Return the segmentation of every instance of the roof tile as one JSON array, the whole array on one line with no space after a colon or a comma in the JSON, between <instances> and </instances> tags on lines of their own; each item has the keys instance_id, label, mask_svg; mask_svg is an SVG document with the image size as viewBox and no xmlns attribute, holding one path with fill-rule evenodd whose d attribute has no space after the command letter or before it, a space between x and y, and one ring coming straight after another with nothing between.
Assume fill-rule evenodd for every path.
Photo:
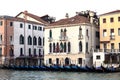
<instances>
[{"instance_id":1,"label":"roof tile","mask_svg":"<svg viewBox=\"0 0 120 80\"><path fill-rule=\"evenodd\" d=\"M51 24L49 26L61 25L72 24L87 23L89 23L89 19L86 17L78 15L75 16L70 18L62 19Z\"/></svg>"}]
</instances>

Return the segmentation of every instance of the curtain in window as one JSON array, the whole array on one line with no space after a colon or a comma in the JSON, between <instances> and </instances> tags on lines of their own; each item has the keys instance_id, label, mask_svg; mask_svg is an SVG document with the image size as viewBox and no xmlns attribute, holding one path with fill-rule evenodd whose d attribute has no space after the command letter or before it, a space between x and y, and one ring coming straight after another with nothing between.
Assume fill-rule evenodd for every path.
<instances>
[{"instance_id":1,"label":"curtain in window","mask_svg":"<svg viewBox=\"0 0 120 80\"><path fill-rule=\"evenodd\" d=\"M62 42L60 44L60 52L63 52L64 46Z\"/></svg>"}]
</instances>

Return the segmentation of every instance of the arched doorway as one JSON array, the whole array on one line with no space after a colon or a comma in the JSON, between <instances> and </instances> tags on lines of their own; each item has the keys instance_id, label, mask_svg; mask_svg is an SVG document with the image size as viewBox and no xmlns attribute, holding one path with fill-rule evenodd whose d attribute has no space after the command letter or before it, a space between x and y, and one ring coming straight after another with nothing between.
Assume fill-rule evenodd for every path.
<instances>
[{"instance_id":1,"label":"arched doorway","mask_svg":"<svg viewBox=\"0 0 120 80\"><path fill-rule=\"evenodd\" d=\"M70 64L70 60L67 56L67 58L65 58L65 65L69 65Z\"/></svg>"}]
</instances>

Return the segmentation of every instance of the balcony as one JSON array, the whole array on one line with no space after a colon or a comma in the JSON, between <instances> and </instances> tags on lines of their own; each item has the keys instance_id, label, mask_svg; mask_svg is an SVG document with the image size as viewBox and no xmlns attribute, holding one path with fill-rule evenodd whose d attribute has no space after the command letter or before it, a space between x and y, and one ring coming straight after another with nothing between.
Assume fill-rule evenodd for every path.
<instances>
[{"instance_id":1,"label":"balcony","mask_svg":"<svg viewBox=\"0 0 120 80\"><path fill-rule=\"evenodd\" d=\"M48 37L48 41L50 42L54 40L53 39L52 37Z\"/></svg>"},{"instance_id":2,"label":"balcony","mask_svg":"<svg viewBox=\"0 0 120 80\"><path fill-rule=\"evenodd\" d=\"M43 48L43 46L42 45L38 45L37 48Z\"/></svg>"},{"instance_id":3,"label":"balcony","mask_svg":"<svg viewBox=\"0 0 120 80\"><path fill-rule=\"evenodd\" d=\"M80 40L83 39L83 35L78 35L78 39Z\"/></svg>"},{"instance_id":4,"label":"balcony","mask_svg":"<svg viewBox=\"0 0 120 80\"><path fill-rule=\"evenodd\" d=\"M105 54L120 54L120 49L96 49L98 50L94 50L94 52L105 52Z\"/></svg>"},{"instance_id":5,"label":"balcony","mask_svg":"<svg viewBox=\"0 0 120 80\"><path fill-rule=\"evenodd\" d=\"M59 39L61 41L67 41L68 39L68 37L66 36L60 36Z\"/></svg>"},{"instance_id":6,"label":"balcony","mask_svg":"<svg viewBox=\"0 0 120 80\"><path fill-rule=\"evenodd\" d=\"M110 35L110 40L115 40L115 35Z\"/></svg>"}]
</instances>

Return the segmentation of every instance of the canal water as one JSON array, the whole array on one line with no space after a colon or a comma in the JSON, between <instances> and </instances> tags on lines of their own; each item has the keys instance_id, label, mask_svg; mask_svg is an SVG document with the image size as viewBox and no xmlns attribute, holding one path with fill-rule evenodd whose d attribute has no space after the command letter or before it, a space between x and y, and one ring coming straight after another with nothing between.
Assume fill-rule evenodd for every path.
<instances>
[{"instance_id":1,"label":"canal water","mask_svg":"<svg viewBox=\"0 0 120 80\"><path fill-rule=\"evenodd\" d=\"M79 72L55 72L39 71L23 71L7 70L2 70L1 68L0 73L0 80L120 80L120 73L95 73Z\"/></svg>"}]
</instances>

